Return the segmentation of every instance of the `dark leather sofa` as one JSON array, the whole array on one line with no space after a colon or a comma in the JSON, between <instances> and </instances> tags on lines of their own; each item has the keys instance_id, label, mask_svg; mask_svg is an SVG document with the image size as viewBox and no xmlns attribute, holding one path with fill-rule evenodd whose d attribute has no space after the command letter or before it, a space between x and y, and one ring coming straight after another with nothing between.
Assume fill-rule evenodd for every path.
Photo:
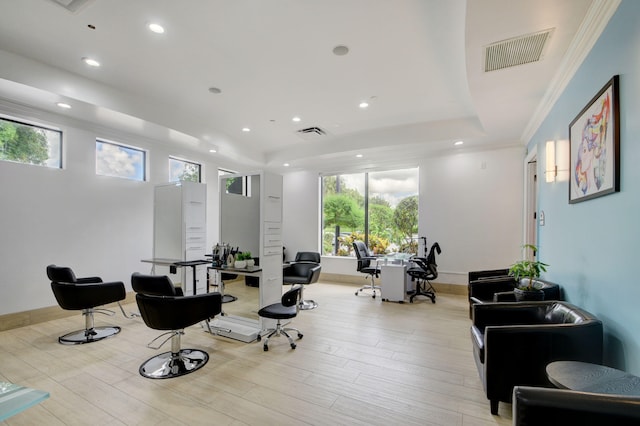
<instances>
[{"instance_id":1,"label":"dark leather sofa","mask_svg":"<svg viewBox=\"0 0 640 426\"><path fill-rule=\"evenodd\" d=\"M468 291L470 316L471 318L472 304L494 302L515 302L516 300L513 291L517 283L513 277L506 275L481 278L468 282ZM560 288L559 285L542 279L537 279L541 289L544 293L544 300L561 300ZM525 285L529 280L526 278L520 280L521 284Z\"/></svg>"},{"instance_id":2,"label":"dark leather sofa","mask_svg":"<svg viewBox=\"0 0 640 426\"><path fill-rule=\"evenodd\" d=\"M579 425L583 426L598 425L610 425L623 426L640 424L640 397L582 392L576 391L520 386L515 386L513 393L513 426L543 425Z\"/></svg>"},{"instance_id":3,"label":"dark leather sofa","mask_svg":"<svg viewBox=\"0 0 640 426\"><path fill-rule=\"evenodd\" d=\"M603 327L601 321L588 312L566 302L552 301L540 302L494 303L473 304L473 323L471 329L471 337L475 362L488 399L490 400L491 414L497 414L499 402L511 402L513 388L517 385L553 387L547 378L545 368L551 362L561 360L573 360L601 364L603 353Z\"/></svg>"}]
</instances>

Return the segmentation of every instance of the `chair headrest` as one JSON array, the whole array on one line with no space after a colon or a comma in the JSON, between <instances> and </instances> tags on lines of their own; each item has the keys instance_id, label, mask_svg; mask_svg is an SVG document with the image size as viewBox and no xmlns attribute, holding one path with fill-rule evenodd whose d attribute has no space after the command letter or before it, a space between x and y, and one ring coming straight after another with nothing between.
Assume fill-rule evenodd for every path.
<instances>
[{"instance_id":1,"label":"chair headrest","mask_svg":"<svg viewBox=\"0 0 640 426\"><path fill-rule=\"evenodd\" d=\"M49 279L53 282L69 283L73 283L78 282L75 275L71 268L58 266L52 264L47 266L47 275Z\"/></svg>"},{"instance_id":2,"label":"chair headrest","mask_svg":"<svg viewBox=\"0 0 640 426\"><path fill-rule=\"evenodd\" d=\"M295 262L307 262L320 263L321 261L321 257L319 253L317 252L297 252L295 259Z\"/></svg>"},{"instance_id":3,"label":"chair headrest","mask_svg":"<svg viewBox=\"0 0 640 426\"><path fill-rule=\"evenodd\" d=\"M131 281L133 290L137 293L147 294L148 295L171 296L181 296L182 292L175 287L168 276L162 275L148 275L137 273L132 273Z\"/></svg>"}]
</instances>

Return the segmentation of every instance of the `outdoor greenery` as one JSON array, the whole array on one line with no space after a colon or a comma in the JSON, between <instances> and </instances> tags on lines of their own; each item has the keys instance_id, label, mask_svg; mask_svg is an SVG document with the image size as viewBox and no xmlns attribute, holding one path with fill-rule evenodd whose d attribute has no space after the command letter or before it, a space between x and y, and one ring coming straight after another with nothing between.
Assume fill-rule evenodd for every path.
<instances>
[{"instance_id":1,"label":"outdoor greenery","mask_svg":"<svg viewBox=\"0 0 640 426\"><path fill-rule=\"evenodd\" d=\"M349 256L353 254L352 243L356 240L365 241L371 251L377 254L381 254L391 251L398 251L412 253L417 252L418 212L418 195L408 196L399 201L395 208L384 198L377 196L368 199L368 212L365 211L365 199L366 195L353 188L349 188L341 176L328 176L323 178L323 253L341 256ZM365 235L365 217L368 217L368 235Z\"/></svg>"},{"instance_id":2,"label":"outdoor greenery","mask_svg":"<svg viewBox=\"0 0 640 426\"><path fill-rule=\"evenodd\" d=\"M22 125L7 121L0 120L0 160L7 160L30 164L41 165L45 163L49 158L47 137L44 129Z\"/></svg>"}]
</instances>

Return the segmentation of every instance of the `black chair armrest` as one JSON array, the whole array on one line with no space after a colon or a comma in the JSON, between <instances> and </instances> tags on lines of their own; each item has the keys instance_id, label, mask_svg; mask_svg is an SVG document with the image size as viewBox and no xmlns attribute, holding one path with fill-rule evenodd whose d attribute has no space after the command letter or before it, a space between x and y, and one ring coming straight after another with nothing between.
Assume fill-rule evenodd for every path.
<instances>
[{"instance_id":1,"label":"black chair armrest","mask_svg":"<svg viewBox=\"0 0 640 426\"><path fill-rule=\"evenodd\" d=\"M508 291L506 292L502 292L494 293L493 298L493 302L515 302L516 300L515 294L514 291Z\"/></svg>"},{"instance_id":2,"label":"black chair armrest","mask_svg":"<svg viewBox=\"0 0 640 426\"><path fill-rule=\"evenodd\" d=\"M493 294L503 292L512 291L516 285L516 281L511 277L499 277L501 278L484 279L473 281L468 284L469 297L475 297L481 300L486 300L490 301L493 300Z\"/></svg>"},{"instance_id":3,"label":"black chair armrest","mask_svg":"<svg viewBox=\"0 0 640 426\"><path fill-rule=\"evenodd\" d=\"M636 425L640 423L640 397L617 395L589 393L566 390L520 386L515 386L513 392L513 425L518 426L542 424L547 425L565 425L569 424L592 425L610 424L621 425Z\"/></svg>"},{"instance_id":4,"label":"black chair armrest","mask_svg":"<svg viewBox=\"0 0 640 426\"><path fill-rule=\"evenodd\" d=\"M77 278L76 281L78 283L101 283L104 281L99 277L84 277L82 278Z\"/></svg>"}]
</instances>

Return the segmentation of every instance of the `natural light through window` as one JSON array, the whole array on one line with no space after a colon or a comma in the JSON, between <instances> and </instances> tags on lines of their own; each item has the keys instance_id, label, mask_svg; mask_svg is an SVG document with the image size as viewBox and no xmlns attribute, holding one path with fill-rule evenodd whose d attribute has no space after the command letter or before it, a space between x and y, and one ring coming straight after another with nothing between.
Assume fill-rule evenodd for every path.
<instances>
[{"instance_id":1,"label":"natural light through window","mask_svg":"<svg viewBox=\"0 0 640 426\"><path fill-rule=\"evenodd\" d=\"M201 182L201 165L197 163L172 157L169 157L169 181L172 182L182 181Z\"/></svg>"},{"instance_id":2,"label":"natural light through window","mask_svg":"<svg viewBox=\"0 0 640 426\"><path fill-rule=\"evenodd\" d=\"M352 244L354 240L365 241L371 250L377 254L398 252L413 253L417 252L418 212L418 168L398 170L326 176L322 177L322 238L324 255L349 256L353 255Z\"/></svg>"},{"instance_id":3,"label":"natural light through window","mask_svg":"<svg viewBox=\"0 0 640 426\"><path fill-rule=\"evenodd\" d=\"M96 174L105 176L109 176L125 178L133 180L142 181L146 180L146 153L144 150L112 142L108 142L103 140L96 140Z\"/></svg>"},{"instance_id":4,"label":"natural light through window","mask_svg":"<svg viewBox=\"0 0 640 426\"><path fill-rule=\"evenodd\" d=\"M62 168L61 154L62 150L62 132L57 130L13 120L6 118L0 118L0 160L36 165L54 168Z\"/></svg>"}]
</instances>

